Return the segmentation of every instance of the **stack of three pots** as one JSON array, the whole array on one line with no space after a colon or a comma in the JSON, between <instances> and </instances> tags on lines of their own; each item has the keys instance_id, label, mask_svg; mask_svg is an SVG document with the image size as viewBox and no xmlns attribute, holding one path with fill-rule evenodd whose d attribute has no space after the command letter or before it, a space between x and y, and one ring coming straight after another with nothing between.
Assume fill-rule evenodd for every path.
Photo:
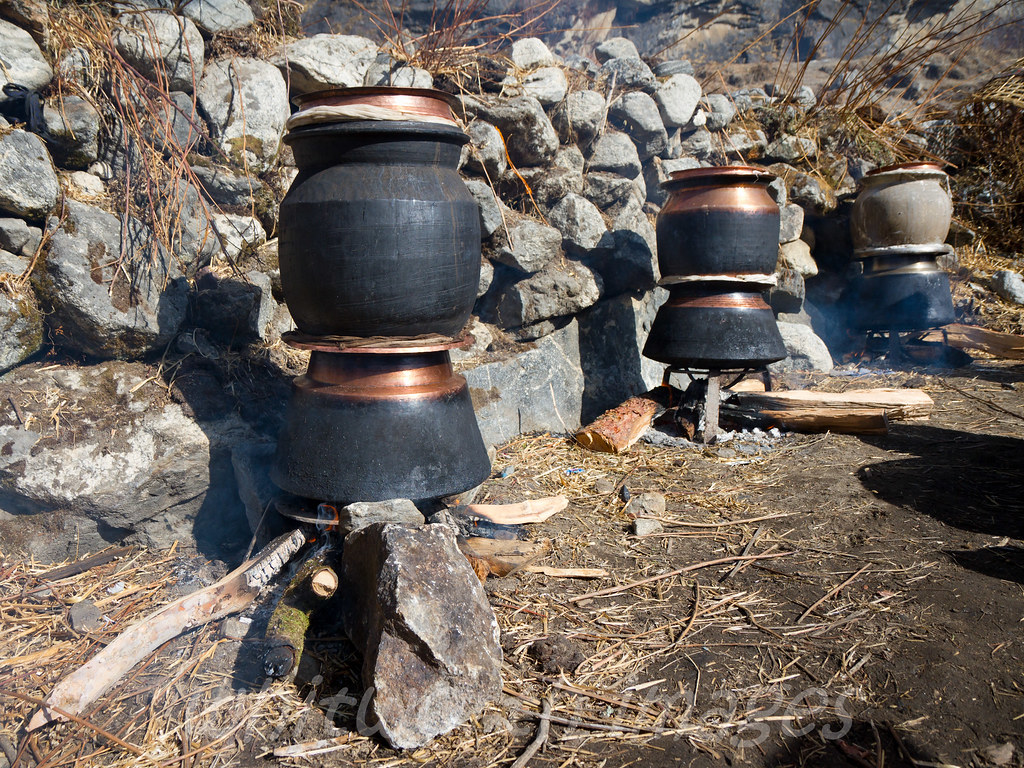
<instances>
[{"instance_id":1,"label":"stack of three pots","mask_svg":"<svg viewBox=\"0 0 1024 768\"><path fill-rule=\"evenodd\" d=\"M302 96L284 141L293 149L299 173L281 205L279 240L280 268L285 299L298 330L285 336L286 343L311 352L307 373L294 380L272 478L280 488L306 498L332 502L377 501L393 498L427 499L459 493L482 482L490 472L489 459L479 431L465 379L452 369L449 351L465 343L462 334L475 301L480 271L480 231L478 205L456 171L461 150L468 138L454 120L454 102L448 94L424 89L352 88Z\"/></svg>"},{"instance_id":2,"label":"stack of three pots","mask_svg":"<svg viewBox=\"0 0 1024 768\"><path fill-rule=\"evenodd\" d=\"M882 167L865 174L851 212L851 229L855 258L862 263L862 271L854 286L853 323L859 330L894 333L934 328L953 322L954 316L948 276L938 268L936 258L953 251L945 242L951 222L952 202L948 176L937 163L919 162Z\"/></svg>"},{"instance_id":3,"label":"stack of three pots","mask_svg":"<svg viewBox=\"0 0 1024 768\"><path fill-rule=\"evenodd\" d=\"M658 216L656 230L661 283L669 289L670 297L657 313L644 349L644 356L669 365L668 372L756 370L787 355L774 315L763 295L773 282L778 254L780 211L767 190L775 176L757 167L729 166L677 171L663 185L669 196Z\"/></svg>"}]
</instances>

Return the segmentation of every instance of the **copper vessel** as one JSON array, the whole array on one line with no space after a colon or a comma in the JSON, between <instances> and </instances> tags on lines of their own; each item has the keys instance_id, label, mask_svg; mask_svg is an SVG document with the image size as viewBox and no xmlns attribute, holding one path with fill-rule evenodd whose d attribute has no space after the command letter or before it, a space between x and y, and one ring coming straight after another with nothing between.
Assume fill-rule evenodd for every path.
<instances>
[{"instance_id":1,"label":"copper vessel","mask_svg":"<svg viewBox=\"0 0 1024 768\"><path fill-rule=\"evenodd\" d=\"M737 370L761 367L785 357L787 353L772 311L760 292L740 283L711 281L671 286L669 299L658 311L643 351L644 356L676 367L697 370Z\"/></svg>"},{"instance_id":2,"label":"copper vessel","mask_svg":"<svg viewBox=\"0 0 1024 768\"><path fill-rule=\"evenodd\" d=\"M421 88L405 88L385 86L325 89L296 96L292 100L299 107L299 112L321 106L342 107L361 105L396 110L412 115L455 121L454 113L460 104L453 95L437 90Z\"/></svg>"},{"instance_id":3,"label":"copper vessel","mask_svg":"<svg viewBox=\"0 0 1024 768\"><path fill-rule=\"evenodd\" d=\"M282 489L305 497L342 502L377 501L398 497L416 499L445 496L463 491L482 482L490 473L490 463L478 428L465 378L453 371L448 350L456 344L444 343L409 348L369 347L342 349L330 344L296 343L313 350L306 375L295 378L272 479Z\"/></svg>"},{"instance_id":4,"label":"copper vessel","mask_svg":"<svg viewBox=\"0 0 1024 768\"><path fill-rule=\"evenodd\" d=\"M686 275L706 275L773 274L777 262L780 221L779 208L768 193L768 185L777 177L762 169L744 165L693 169L675 172L662 186L668 193L668 198L658 217L656 226L659 267L663 277Z\"/></svg>"}]
</instances>

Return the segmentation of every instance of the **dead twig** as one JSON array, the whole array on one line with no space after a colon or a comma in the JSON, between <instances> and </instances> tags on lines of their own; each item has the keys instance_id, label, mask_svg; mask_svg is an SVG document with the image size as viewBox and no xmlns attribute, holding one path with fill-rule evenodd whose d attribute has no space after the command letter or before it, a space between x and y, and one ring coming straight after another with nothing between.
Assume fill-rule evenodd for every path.
<instances>
[{"instance_id":1,"label":"dead twig","mask_svg":"<svg viewBox=\"0 0 1024 768\"><path fill-rule=\"evenodd\" d=\"M812 611L826 601L840 592L844 588L852 583L856 578L870 567L870 563L863 566L855 573L839 585L835 587L805 610L796 621L798 624L808 617Z\"/></svg>"},{"instance_id":2,"label":"dead twig","mask_svg":"<svg viewBox=\"0 0 1024 768\"><path fill-rule=\"evenodd\" d=\"M568 602L578 602L582 600L612 595L627 591L635 587L652 583L704 568L739 561L751 561L788 556L794 554L793 550L788 552L759 555L737 556L722 558L706 561L682 568L622 585L580 595L570 598Z\"/></svg>"},{"instance_id":3,"label":"dead twig","mask_svg":"<svg viewBox=\"0 0 1024 768\"><path fill-rule=\"evenodd\" d=\"M540 714L538 728L534 739L512 765L512 768L524 768L546 742L548 738L550 727L550 717L553 704L550 695L547 695L542 702L542 710Z\"/></svg>"}]
</instances>

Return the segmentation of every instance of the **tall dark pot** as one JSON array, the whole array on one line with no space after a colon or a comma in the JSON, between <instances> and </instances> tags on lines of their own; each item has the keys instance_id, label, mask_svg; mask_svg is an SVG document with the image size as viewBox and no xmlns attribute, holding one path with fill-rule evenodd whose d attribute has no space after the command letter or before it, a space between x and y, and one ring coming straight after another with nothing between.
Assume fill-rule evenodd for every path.
<instances>
[{"instance_id":1,"label":"tall dark pot","mask_svg":"<svg viewBox=\"0 0 1024 768\"><path fill-rule=\"evenodd\" d=\"M378 501L393 498L430 498L459 493L482 482L490 473L490 464L475 417L465 378L453 372L447 348L420 350L377 349L373 350L319 351L314 347L307 373L295 379L271 477L279 487L300 496L333 501Z\"/></svg>"},{"instance_id":2,"label":"tall dark pot","mask_svg":"<svg viewBox=\"0 0 1024 768\"><path fill-rule=\"evenodd\" d=\"M774 272L778 255L780 211L766 189L776 176L762 169L744 166L710 167L675 172L662 186L670 194L657 219L657 241L659 266L664 282L669 283L673 276L710 275L769 274Z\"/></svg>"},{"instance_id":3,"label":"tall dark pot","mask_svg":"<svg viewBox=\"0 0 1024 768\"><path fill-rule=\"evenodd\" d=\"M462 146L469 138L455 125L399 120L318 123L291 130L284 140L291 146L300 172L281 205L279 243L281 276L286 301L298 328L309 335L374 336L456 335L466 324L476 297L480 268L480 229L477 203L456 171Z\"/></svg>"},{"instance_id":4,"label":"tall dark pot","mask_svg":"<svg viewBox=\"0 0 1024 768\"><path fill-rule=\"evenodd\" d=\"M948 274L938 268L936 257L948 251L946 246L939 244L906 249L898 255L893 255L884 247L869 253L864 262L864 272L853 285L856 301L854 307L854 324L862 330L889 331L913 331L939 327L955 321Z\"/></svg>"}]
</instances>

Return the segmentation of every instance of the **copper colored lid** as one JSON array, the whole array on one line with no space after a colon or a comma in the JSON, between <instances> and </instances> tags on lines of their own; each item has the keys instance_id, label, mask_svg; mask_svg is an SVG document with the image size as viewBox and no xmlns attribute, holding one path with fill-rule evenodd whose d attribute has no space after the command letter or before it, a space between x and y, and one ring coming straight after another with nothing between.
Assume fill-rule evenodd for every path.
<instances>
[{"instance_id":1,"label":"copper colored lid","mask_svg":"<svg viewBox=\"0 0 1024 768\"><path fill-rule=\"evenodd\" d=\"M771 183L777 176L761 167L747 166L716 166L718 167L696 168L672 172L669 179L663 182L662 186L667 189L676 186L721 183L725 184L738 182L759 183Z\"/></svg>"},{"instance_id":2,"label":"copper colored lid","mask_svg":"<svg viewBox=\"0 0 1024 768\"><path fill-rule=\"evenodd\" d=\"M318 106L343 106L359 104L395 109L424 116L453 120L455 111L459 104L453 95L434 89L376 86L327 89L294 96L293 101L300 110Z\"/></svg>"}]
</instances>

